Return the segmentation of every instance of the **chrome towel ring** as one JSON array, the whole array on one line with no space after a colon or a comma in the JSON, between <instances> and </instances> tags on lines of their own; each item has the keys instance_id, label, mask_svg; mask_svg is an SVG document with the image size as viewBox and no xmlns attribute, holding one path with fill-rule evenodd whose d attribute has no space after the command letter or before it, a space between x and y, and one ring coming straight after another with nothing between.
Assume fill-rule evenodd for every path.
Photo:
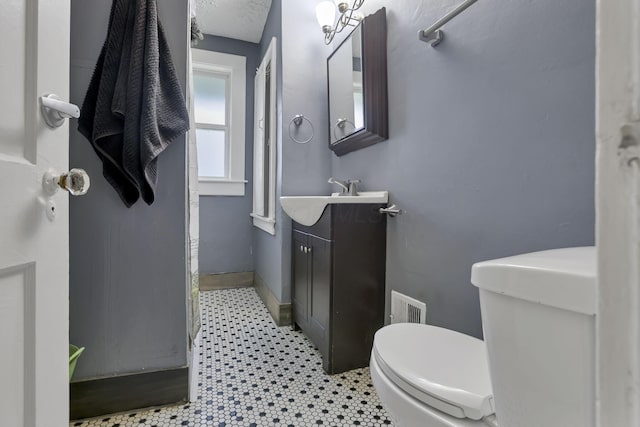
<instances>
[{"instance_id":1,"label":"chrome towel ring","mask_svg":"<svg viewBox=\"0 0 640 427\"><path fill-rule=\"evenodd\" d=\"M314 137L315 131L313 124L309 119L302 114L296 114L291 120L289 124L289 135L292 140L297 143L301 144L305 144L311 141ZM308 122L311 129L311 136L304 140L300 140L296 138L293 134L292 129L292 124L297 130L303 125L304 121Z\"/></svg>"},{"instance_id":2,"label":"chrome towel ring","mask_svg":"<svg viewBox=\"0 0 640 427\"><path fill-rule=\"evenodd\" d=\"M338 119L337 119L336 123L333 128L333 135L335 140L337 141L343 137L346 136L344 130L346 126L347 123L351 125L355 131L356 127L355 124L351 121L345 118L340 118ZM335 134L337 129L341 129L343 132L343 136L341 137L337 137L339 136Z\"/></svg>"}]
</instances>

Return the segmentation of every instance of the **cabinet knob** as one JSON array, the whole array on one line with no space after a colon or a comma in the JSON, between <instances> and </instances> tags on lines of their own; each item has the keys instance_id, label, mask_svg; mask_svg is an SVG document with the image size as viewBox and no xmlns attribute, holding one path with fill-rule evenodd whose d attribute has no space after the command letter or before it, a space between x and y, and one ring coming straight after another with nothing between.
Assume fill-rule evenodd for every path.
<instances>
[{"instance_id":1,"label":"cabinet knob","mask_svg":"<svg viewBox=\"0 0 640 427\"><path fill-rule=\"evenodd\" d=\"M300 247L300 251L303 252L304 252L304 247L302 244Z\"/></svg>"}]
</instances>

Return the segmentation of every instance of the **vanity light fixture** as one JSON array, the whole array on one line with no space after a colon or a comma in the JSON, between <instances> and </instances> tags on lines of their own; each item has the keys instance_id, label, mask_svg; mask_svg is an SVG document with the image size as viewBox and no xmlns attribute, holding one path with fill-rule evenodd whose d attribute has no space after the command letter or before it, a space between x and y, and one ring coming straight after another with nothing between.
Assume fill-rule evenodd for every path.
<instances>
[{"instance_id":1,"label":"vanity light fixture","mask_svg":"<svg viewBox=\"0 0 640 427\"><path fill-rule=\"evenodd\" d=\"M337 0L331 1L327 0L320 3L316 6L316 15L319 23L325 36L325 44L330 44L337 33L339 33L349 26L354 27L359 23L362 17L354 13L363 5L364 0L353 0L351 6L347 1L341 0ZM339 14L336 21L336 6Z\"/></svg>"}]
</instances>

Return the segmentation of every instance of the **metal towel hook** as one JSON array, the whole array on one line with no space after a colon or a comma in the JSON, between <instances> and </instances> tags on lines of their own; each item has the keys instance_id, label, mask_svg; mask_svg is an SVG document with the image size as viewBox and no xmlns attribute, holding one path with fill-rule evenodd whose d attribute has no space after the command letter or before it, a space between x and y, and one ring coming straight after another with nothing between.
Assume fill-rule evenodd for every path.
<instances>
[{"instance_id":1,"label":"metal towel hook","mask_svg":"<svg viewBox=\"0 0 640 427\"><path fill-rule=\"evenodd\" d=\"M301 144L305 144L309 142L313 139L315 132L313 124L309 119L302 114L296 114L291 120L289 124L289 135L292 140L297 143ZM311 128L311 135L308 139L304 140L299 140L294 137L292 131L292 126L293 124L296 128L300 128L303 124L304 121L308 122Z\"/></svg>"}]
</instances>

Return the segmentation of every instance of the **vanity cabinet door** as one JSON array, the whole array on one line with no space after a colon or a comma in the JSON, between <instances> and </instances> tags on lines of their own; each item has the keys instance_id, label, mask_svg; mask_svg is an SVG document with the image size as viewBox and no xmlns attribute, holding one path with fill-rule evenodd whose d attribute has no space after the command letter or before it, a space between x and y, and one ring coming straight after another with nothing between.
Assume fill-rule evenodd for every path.
<instances>
[{"instance_id":1,"label":"vanity cabinet door","mask_svg":"<svg viewBox=\"0 0 640 427\"><path fill-rule=\"evenodd\" d=\"M327 366L329 351L330 312L331 290L331 256L332 246L331 242L314 236L308 236L309 278L309 291L308 334L311 339L318 348L323 356L323 361L326 368Z\"/></svg>"},{"instance_id":2,"label":"vanity cabinet door","mask_svg":"<svg viewBox=\"0 0 640 427\"><path fill-rule=\"evenodd\" d=\"M305 250L308 246L308 236L295 230L293 236L293 293L292 297L293 303L293 315L294 323L302 329L306 330L308 323L309 287L309 259L307 251Z\"/></svg>"},{"instance_id":3,"label":"vanity cabinet door","mask_svg":"<svg viewBox=\"0 0 640 427\"><path fill-rule=\"evenodd\" d=\"M301 328L321 354L324 369L329 375L368 366L374 334L384 323L385 291L386 217L378 211L384 204L330 204L317 223L307 227L293 221L292 254L292 297L294 326Z\"/></svg>"}]
</instances>

